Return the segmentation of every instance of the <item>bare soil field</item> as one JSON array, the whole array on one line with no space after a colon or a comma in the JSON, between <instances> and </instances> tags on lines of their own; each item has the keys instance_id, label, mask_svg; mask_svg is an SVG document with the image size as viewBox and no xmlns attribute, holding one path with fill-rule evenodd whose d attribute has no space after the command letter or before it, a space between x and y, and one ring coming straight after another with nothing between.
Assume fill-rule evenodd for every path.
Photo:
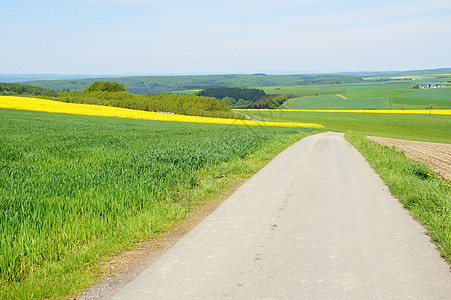
<instances>
[{"instance_id":1,"label":"bare soil field","mask_svg":"<svg viewBox=\"0 0 451 300\"><path fill-rule=\"evenodd\" d=\"M437 175L448 181L451 181L451 144L447 144L426 142L412 141L380 137L368 136L369 140L377 142L382 145L389 146L395 146L399 151L403 151L406 155L408 157L414 160L419 160L427 163L432 170L437 173Z\"/></svg>"}]
</instances>

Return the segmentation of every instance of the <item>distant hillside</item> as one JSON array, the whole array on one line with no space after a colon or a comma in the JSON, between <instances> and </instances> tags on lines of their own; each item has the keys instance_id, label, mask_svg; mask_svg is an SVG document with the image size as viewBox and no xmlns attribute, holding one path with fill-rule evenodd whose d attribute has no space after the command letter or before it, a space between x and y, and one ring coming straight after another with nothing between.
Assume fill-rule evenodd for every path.
<instances>
[{"instance_id":1,"label":"distant hillside","mask_svg":"<svg viewBox=\"0 0 451 300\"><path fill-rule=\"evenodd\" d=\"M17 82L24 82L42 80L63 80L84 79L96 77L99 78L105 78L118 77L111 75L94 75L72 74L33 74L0 74L0 82L14 83Z\"/></svg>"},{"instance_id":2,"label":"distant hillside","mask_svg":"<svg viewBox=\"0 0 451 300\"><path fill-rule=\"evenodd\" d=\"M446 74L451 74L451 68L439 68L437 69L427 69L419 70L397 71L373 71L375 72L370 71L348 72L342 72L336 74L338 75L347 75L367 77L374 77L381 78L390 77L413 76L427 75Z\"/></svg>"},{"instance_id":3,"label":"distant hillside","mask_svg":"<svg viewBox=\"0 0 451 300\"><path fill-rule=\"evenodd\" d=\"M355 83L364 81L361 77L357 76L331 75L275 75L255 74L251 75L235 74L229 75L206 75L166 76L141 76L110 78L109 81L115 81L125 86L129 92L136 94L153 93L160 93L196 89L203 89L211 87L257 87L280 86L289 86L313 84L326 84ZM76 91L83 91L86 87L99 79L94 78L90 79L64 80L43 80L26 82L28 84L43 87L59 91L65 90Z\"/></svg>"},{"instance_id":4,"label":"distant hillside","mask_svg":"<svg viewBox=\"0 0 451 300\"><path fill-rule=\"evenodd\" d=\"M54 90L61 91L65 90L82 92L89 85L96 81L109 77L108 80L115 81L125 86L128 91L135 94L151 94L189 90L200 90L212 87L241 87L245 88L256 87L287 86L341 84L355 83L364 82L363 77L373 77L383 81L386 77L429 75L436 74L451 74L451 68L442 68L438 69L416 70L399 72L395 71L385 72L352 72L333 74L311 74L289 75L267 75L262 73L252 74L205 75L154 76L111 77L107 76L100 78L86 78L55 80L36 80L27 82L28 85L38 86Z\"/></svg>"},{"instance_id":5,"label":"distant hillside","mask_svg":"<svg viewBox=\"0 0 451 300\"><path fill-rule=\"evenodd\" d=\"M375 76L379 77L385 77L406 76L415 76L426 75L447 74L451 74L451 68L440 68L438 69L433 69L415 70L396 72L390 72L380 73Z\"/></svg>"}]
</instances>

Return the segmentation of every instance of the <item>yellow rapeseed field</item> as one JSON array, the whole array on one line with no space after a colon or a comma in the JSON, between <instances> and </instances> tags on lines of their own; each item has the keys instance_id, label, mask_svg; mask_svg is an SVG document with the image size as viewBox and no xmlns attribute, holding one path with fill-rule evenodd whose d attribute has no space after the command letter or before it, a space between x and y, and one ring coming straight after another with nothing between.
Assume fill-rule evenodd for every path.
<instances>
[{"instance_id":1,"label":"yellow rapeseed field","mask_svg":"<svg viewBox=\"0 0 451 300\"><path fill-rule=\"evenodd\" d=\"M288 112L286 111L301 112L327 112L350 113L368 113L391 114L424 114L445 115L451 115L451 110L429 110L425 109L421 110L307 110L289 109L291 110L285 109L236 109L234 110L241 111L283 111Z\"/></svg>"},{"instance_id":2,"label":"yellow rapeseed field","mask_svg":"<svg viewBox=\"0 0 451 300\"><path fill-rule=\"evenodd\" d=\"M238 125L264 126L287 127L295 127L323 129L323 125L312 123L278 122L262 122L247 120L227 119L179 115L135 110L115 107L95 105L68 103L28 97L4 96L0 96L0 108L4 108L57 113L80 115L113 117L150 120L201 123L225 124Z\"/></svg>"}]
</instances>

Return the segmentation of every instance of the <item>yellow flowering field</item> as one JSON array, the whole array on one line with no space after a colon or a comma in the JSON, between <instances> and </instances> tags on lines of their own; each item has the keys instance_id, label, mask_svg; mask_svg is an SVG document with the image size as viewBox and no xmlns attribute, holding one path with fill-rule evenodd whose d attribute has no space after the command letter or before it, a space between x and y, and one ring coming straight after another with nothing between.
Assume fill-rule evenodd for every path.
<instances>
[{"instance_id":1,"label":"yellow flowering field","mask_svg":"<svg viewBox=\"0 0 451 300\"><path fill-rule=\"evenodd\" d=\"M365 113L388 114L424 114L445 115L451 115L451 110L433 110L431 111L426 109L420 110L305 110L289 109L291 110L283 109L233 109L239 111L281 111L304 112L330 112L353 113Z\"/></svg>"},{"instance_id":2,"label":"yellow flowering field","mask_svg":"<svg viewBox=\"0 0 451 300\"><path fill-rule=\"evenodd\" d=\"M135 110L115 107L94 105L69 103L28 97L6 96L0 96L0 108L19 109L24 110L81 115L96 116L113 117L151 120L185 122L240 125L263 126L288 127L295 127L323 129L323 125L312 123L282 122L261 122L248 120L228 119L181 115Z\"/></svg>"}]
</instances>

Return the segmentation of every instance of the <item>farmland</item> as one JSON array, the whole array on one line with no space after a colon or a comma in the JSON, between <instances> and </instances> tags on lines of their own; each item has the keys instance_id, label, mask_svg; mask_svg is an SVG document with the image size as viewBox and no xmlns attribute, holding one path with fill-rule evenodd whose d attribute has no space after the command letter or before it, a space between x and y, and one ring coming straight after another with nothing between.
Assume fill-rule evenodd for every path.
<instances>
[{"instance_id":1,"label":"farmland","mask_svg":"<svg viewBox=\"0 0 451 300\"><path fill-rule=\"evenodd\" d=\"M395 146L399 151L403 151L406 155L408 157L414 160L422 161L428 164L432 170L438 174L442 178L451 182L451 144L435 143L412 141L369 136L368 139L383 145L391 147Z\"/></svg>"},{"instance_id":2,"label":"farmland","mask_svg":"<svg viewBox=\"0 0 451 300\"><path fill-rule=\"evenodd\" d=\"M405 173L418 169L429 177L419 182L428 184L418 188L400 200L407 206L421 193L432 209L437 200L428 194L441 199L449 199L449 188L429 174L426 167L399 158L396 152L367 143L364 135L443 143L450 143L451 116L435 114L451 107L451 88L413 89L413 84L439 79L431 75L420 80L404 80L311 86L275 86L263 88L266 93L292 96L284 104L293 110L240 110L245 114L264 122L194 116L192 110L182 115L127 109L128 105L117 107L68 103L34 98L1 96L0 105L0 197L0 298L45 298L72 295L96 281L100 262L140 241L157 236L184 218L201 202L214 198L233 187L239 178L249 177L279 152L295 141L319 129L335 131L346 132L358 149L383 172L391 174L377 158L384 150L387 165L396 160L400 170L388 186L402 185L400 195L411 186L411 178L405 179ZM449 243L449 228L440 233L440 228L446 228L446 214L438 210L442 217L434 217L429 208L418 214L418 218L427 222L429 228L439 228L431 234L440 245ZM142 98L158 99L194 99L198 96L162 95ZM414 114L406 109L418 109L422 112L432 104L432 114ZM449 260L451 246L441 246L443 255ZM296 110L334 109L340 112L294 111ZM345 112L344 109L368 109L358 113ZM197 91L190 90L185 93L190 95ZM404 109L398 115L394 109Z\"/></svg>"},{"instance_id":3,"label":"farmland","mask_svg":"<svg viewBox=\"0 0 451 300\"><path fill-rule=\"evenodd\" d=\"M213 198L236 183L235 179L249 176L282 149L313 130L308 129L264 127L153 121L58 114L4 109L0 109L0 173L0 225L0 298L39 298L70 294L93 282L98 262L140 240L157 235L182 218L200 201Z\"/></svg>"},{"instance_id":4,"label":"farmland","mask_svg":"<svg viewBox=\"0 0 451 300\"><path fill-rule=\"evenodd\" d=\"M403 114L370 113L324 112L292 111L287 110L271 111L243 110L246 114L259 120L283 122L318 122L324 125L326 130L342 132L350 132L361 133L367 135L380 136L410 140L427 141L432 142L451 143L450 129L451 127L451 117L448 115L420 115L407 113Z\"/></svg>"},{"instance_id":5,"label":"farmland","mask_svg":"<svg viewBox=\"0 0 451 300\"><path fill-rule=\"evenodd\" d=\"M266 93L281 94L287 94L293 97L278 108L301 109L409 109L424 109L430 105L434 108L446 109L451 108L451 88L438 88L421 90L417 89L413 89L414 85L421 83L416 81L388 81L384 82L361 83L351 84L315 86L279 87L273 87L263 88ZM442 82L438 79L433 79L425 82Z\"/></svg>"},{"instance_id":6,"label":"farmland","mask_svg":"<svg viewBox=\"0 0 451 300\"><path fill-rule=\"evenodd\" d=\"M0 108L7 108L56 113L62 113L80 115L100 116L139 119L152 120L203 123L207 123L237 125L265 126L288 127L298 127L322 129L323 125L317 124L288 123L280 122L272 123L258 122L247 120L228 119L207 117L191 116L163 113L128 109L117 107L113 107L97 105L91 105L72 103L66 103L42 99L23 97L0 96ZM230 112L232 115L237 113Z\"/></svg>"}]
</instances>

